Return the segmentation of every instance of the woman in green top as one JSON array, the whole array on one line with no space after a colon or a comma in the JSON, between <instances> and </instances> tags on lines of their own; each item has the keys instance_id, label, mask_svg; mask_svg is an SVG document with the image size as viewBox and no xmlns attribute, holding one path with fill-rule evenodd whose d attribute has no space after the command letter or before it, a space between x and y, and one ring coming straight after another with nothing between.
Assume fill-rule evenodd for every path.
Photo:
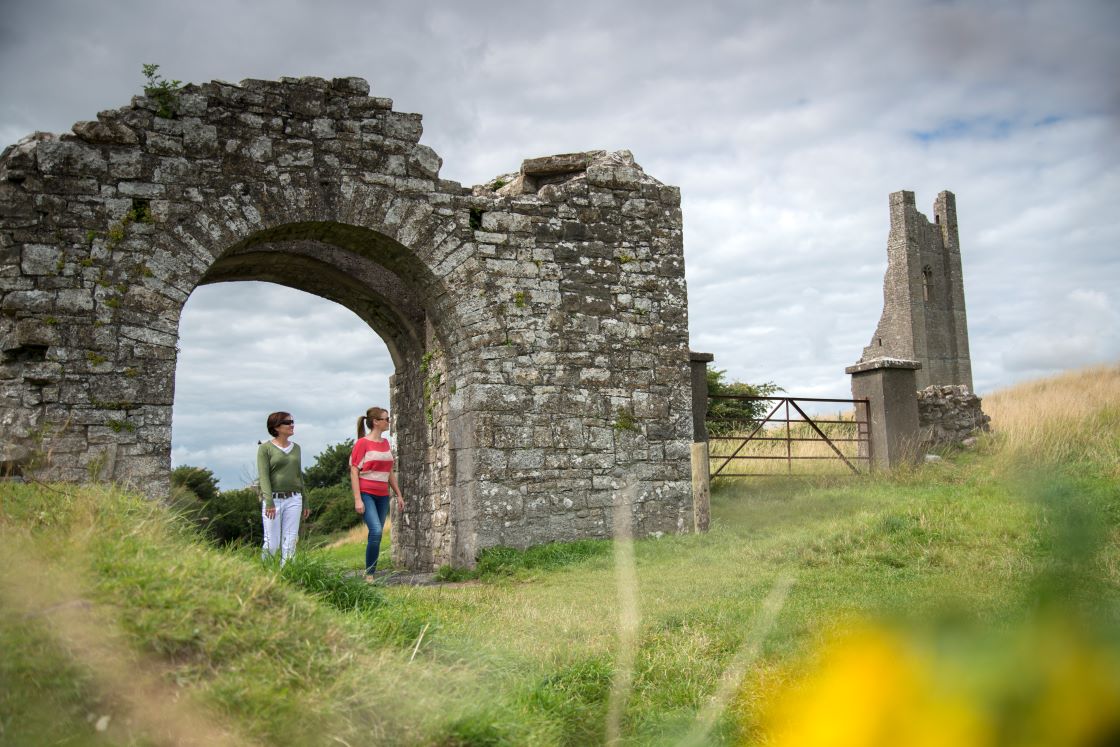
<instances>
[{"instance_id":1,"label":"woman in green top","mask_svg":"<svg viewBox=\"0 0 1120 747\"><path fill-rule=\"evenodd\" d=\"M289 439L294 433L294 420L290 413L281 411L269 414L266 423L267 429L272 438L258 446L257 462L262 503L262 515L264 534L264 557L272 556L280 549L282 564L293 554L298 537L300 519L309 517L309 509L303 506L302 493L303 489L300 446Z\"/></svg>"}]
</instances>

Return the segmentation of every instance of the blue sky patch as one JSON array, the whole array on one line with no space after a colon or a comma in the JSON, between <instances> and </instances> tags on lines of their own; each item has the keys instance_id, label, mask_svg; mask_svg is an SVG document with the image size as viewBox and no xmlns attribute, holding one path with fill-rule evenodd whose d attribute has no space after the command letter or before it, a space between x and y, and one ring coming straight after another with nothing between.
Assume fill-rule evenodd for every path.
<instances>
[{"instance_id":1,"label":"blue sky patch","mask_svg":"<svg viewBox=\"0 0 1120 747\"><path fill-rule=\"evenodd\" d=\"M1007 138L1018 124L1010 119L989 117L978 117L970 119L952 119L946 120L929 130L919 130L911 131L910 136L925 144L943 141L966 139L983 140L994 140Z\"/></svg>"}]
</instances>

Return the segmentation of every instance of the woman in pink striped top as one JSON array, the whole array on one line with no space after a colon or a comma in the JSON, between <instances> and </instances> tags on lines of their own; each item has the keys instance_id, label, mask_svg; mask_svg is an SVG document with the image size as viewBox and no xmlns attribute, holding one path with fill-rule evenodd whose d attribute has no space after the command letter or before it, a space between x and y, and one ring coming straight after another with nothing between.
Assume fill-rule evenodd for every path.
<instances>
[{"instance_id":1,"label":"woman in pink striped top","mask_svg":"<svg viewBox=\"0 0 1120 747\"><path fill-rule=\"evenodd\" d=\"M350 457L350 472L356 512L362 516L369 530L366 551L366 574L371 578L376 568L384 525L389 510L390 488L396 496L399 511L403 511L404 506L402 494L398 484L394 467L394 457L388 441L382 436L389 428L389 413L383 408L373 407L357 419L357 438Z\"/></svg>"}]
</instances>

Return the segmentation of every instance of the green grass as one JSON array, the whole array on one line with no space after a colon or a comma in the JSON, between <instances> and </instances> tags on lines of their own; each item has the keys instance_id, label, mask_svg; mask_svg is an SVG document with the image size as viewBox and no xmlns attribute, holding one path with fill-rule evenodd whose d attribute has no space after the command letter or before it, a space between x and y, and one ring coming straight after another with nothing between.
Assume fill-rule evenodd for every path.
<instances>
[{"instance_id":1,"label":"green grass","mask_svg":"<svg viewBox=\"0 0 1120 747\"><path fill-rule=\"evenodd\" d=\"M106 710L88 671L75 663L44 628L42 620L35 617L18 617L6 608L0 615L0 643L4 652L0 659L0 742L7 744L111 744L107 736L102 739L89 717L92 713L99 720Z\"/></svg>"},{"instance_id":2,"label":"green grass","mask_svg":"<svg viewBox=\"0 0 1120 747\"><path fill-rule=\"evenodd\" d=\"M360 571L365 567L366 531L364 524L352 530L337 533L330 536L318 538L313 542L305 543L305 547L310 547L315 550L315 554L335 562L351 571ZM382 535L378 565L378 571L391 570L393 566L391 558L391 528L387 528Z\"/></svg>"},{"instance_id":3,"label":"green grass","mask_svg":"<svg viewBox=\"0 0 1120 747\"><path fill-rule=\"evenodd\" d=\"M582 541L549 543L522 550L506 547L487 548L480 553L476 567L472 569L462 569L444 565L436 573L436 580L455 582L476 579L495 581L501 579L515 578L522 581L529 581L556 570L595 559L609 559L613 547L608 540L580 540Z\"/></svg>"},{"instance_id":4,"label":"green grass","mask_svg":"<svg viewBox=\"0 0 1120 747\"><path fill-rule=\"evenodd\" d=\"M223 551L198 541L187 528L149 503L102 488L0 487L0 540L6 572L0 578L0 649L16 653L0 657L0 742L40 744L67 738L78 744L159 742L142 714L162 707L130 689L131 673L145 672L175 697L186 731L202 723L231 739L280 744L586 745L606 741L612 690L622 663L619 581L626 557L609 541L551 544L525 551L491 548L469 574L444 572L448 580L475 579L469 586L373 587L347 576L364 562L364 538L312 549L281 571L259 560L254 549ZM963 649L1020 627L1046 608L1109 630L1120 630L1120 489L1117 478L1120 423L1114 403L1089 414L1093 427L1029 438L989 437L977 449L936 463L873 478L774 479L715 483L710 533L635 541L632 586L638 612L628 690L619 721L623 744L728 743L758 741L767 695L792 677L832 631L864 619L885 620ZM710 726L698 727L698 718L729 668L742 668ZM104 637L114 643L122 671L110 677L88 648ZM793 583L767 628L764 602L787 578ZM106 734L93 729L101 714L114 716Z\"/></svg>"}]
</instances>

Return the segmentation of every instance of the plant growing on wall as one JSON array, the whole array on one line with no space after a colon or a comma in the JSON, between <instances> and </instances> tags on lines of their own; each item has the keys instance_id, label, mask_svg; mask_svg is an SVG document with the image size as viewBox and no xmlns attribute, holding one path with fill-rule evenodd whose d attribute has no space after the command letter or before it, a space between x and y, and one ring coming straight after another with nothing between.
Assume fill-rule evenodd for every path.
<instances>
[{"instance_id":1,"label":"plant growing on wall","mask_svg":"<svg viewBox=\"0 0 1120 747\"><path fill-rule=\"evenodd\" d=\"M177 112L178 94L182 84L179 80L167 81L158 74L159 64L142 64L142 71L147 81L143 89L145 96L155 101L158 107L157 115L164 118L173 118Z\"/></svg>"}]
</instances>

